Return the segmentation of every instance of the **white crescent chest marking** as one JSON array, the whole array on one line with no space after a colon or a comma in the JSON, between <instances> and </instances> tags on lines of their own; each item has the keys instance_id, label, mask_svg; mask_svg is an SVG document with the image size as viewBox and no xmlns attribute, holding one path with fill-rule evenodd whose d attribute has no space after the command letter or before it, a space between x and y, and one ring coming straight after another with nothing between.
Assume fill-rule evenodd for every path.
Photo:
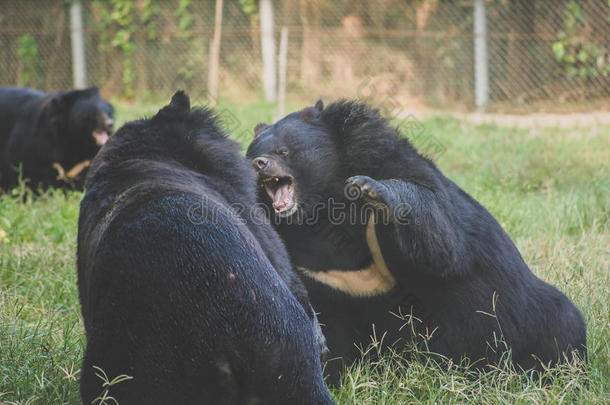
<instances>
[{"instance_id":1,"label":"white crescent chest marking","mask_svg":"<svg viewBox=\"0 0 610 405\"><path fill-rule=\"evenodd\" d=\"M389 271L380 250L375 230L374 214L371 214L367 225L366 236L367 242L373 261L369 266L362 269L354 270L337 270L313 271L302 267L298 267L299 271L311 278L334 289L341 291L353 296L364 297L379 295L383 294L391 290L395 286L396 282L394 278Z\"/></svg>"}]
</instances>

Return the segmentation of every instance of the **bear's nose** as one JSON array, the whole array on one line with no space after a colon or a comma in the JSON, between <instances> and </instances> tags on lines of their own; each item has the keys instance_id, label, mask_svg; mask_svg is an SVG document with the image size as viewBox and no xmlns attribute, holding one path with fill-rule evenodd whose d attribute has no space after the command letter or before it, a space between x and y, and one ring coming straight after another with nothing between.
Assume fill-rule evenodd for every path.
<instances>
[{"instance_id":1,"label":"bear's nose","mask_svg":"<svg viewBox=\"0 0 610 405\"><path fill-rule=\"evenodd\" d=\"M268 159L263 157L258 157L254 159L253 160L253 164L256 170L262 170L267 169L270 163Z\"/></svg>"}]
</instances>

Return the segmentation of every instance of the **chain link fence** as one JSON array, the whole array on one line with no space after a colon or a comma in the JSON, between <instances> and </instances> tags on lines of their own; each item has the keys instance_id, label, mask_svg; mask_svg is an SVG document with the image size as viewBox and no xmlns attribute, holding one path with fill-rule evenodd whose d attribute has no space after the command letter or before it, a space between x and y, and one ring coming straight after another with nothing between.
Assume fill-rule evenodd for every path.
<instances>
[{"instance_id":1,"label":"chain link fence","mask_svg":"<svg viewBox=\"0 0 610 405\"><path fill-rule=\"evenodd\" d=\"M386 94L403 103L471 109L474 104L473 0L377 0L285 0L274 2L274 29L277 48L280 28L288 27L287 92L289 97L299 97L311 101L318 97L358 97L365 93ZM535 106L541 103L574 105L593 100L606 107L610 102L610 1L603 0L486 0L490 106ZM196 98L205 98L209 65L209 50L213 37L215 0L82 0L88 83L98 85L106 97L128 99L165 98L178 88L186 89ZM28 86L48 91L73 87L70 30L69 0L0 0L0 85ZM262 97L262 59L258 5L257 0L224 0L220 58L219 91L221 97L242 100L247 95Z\"/></svg>"}]
</instances>

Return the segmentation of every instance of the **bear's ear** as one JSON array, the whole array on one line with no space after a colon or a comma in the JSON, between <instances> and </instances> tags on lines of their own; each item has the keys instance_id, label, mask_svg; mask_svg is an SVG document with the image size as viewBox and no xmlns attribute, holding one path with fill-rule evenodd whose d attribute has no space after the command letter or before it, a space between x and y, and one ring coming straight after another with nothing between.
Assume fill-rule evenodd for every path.
<instances>
[{"instance_id":1,"label":"bear's ear","mask_svg":"<svg viewBox=\"0 0 610 405\"><path fill-rule=\"evenodd\" d=\"M184 91L180 90L172 96L172 99L168 107L171 107L177 111L184 112L188 112L190 109L190 100L188 95Z\"/></svg>"},{"instance_id":2,"label":"bear's ear","mask_svg":"<svg viewBox=\"0 0 610 405\"><path fill-rule=\"evenodd\" d=\"M182 90L178 90L173 96L170 103L166 106L161 109L152 119L157 119L165 117L170 117L176 115L180 115L188 113L190 110L190 100L188 96Z\"/></svg>"},{"instance_id":3,"label":"bear's ear","mask_svg":"<svg viewBox=\"0 0 610 405\"><path fill-rule=\"evenodd\" d=\"M257 138L263 131L269 127L269 125L265 123L261 122L262 123L258 123L254 128L254 138Z\"/></svg>"},{"instance_id":4,"label":"bear's ear","mask_svg":"<svg viewBox=\"0 0 610 405\"><path fill-rule=\"evenodd\" d=\"M324 107L323 103L321 99L319 99L315 104L313 107L308 107L302 110L299 115L299 118L304 121L307 121L319 118L322 111Z\"/></svg>"},{"instance_id":5,"label":"bear's ear","mask_svg":"<svg viewBox=\"0 0 610 405\"><path fill-rule=\"evenodd\" d=\"M79 90L77 90L81 95L89 97L95 96L99 96L99 91L98 87L97 87L93 86L95 87L90 87L85 89Z\"/></svg>"},{"instance_id":6,"label":"bear's ear","mask_svg":"<svg viewBox=\"0 0 610 405\"><path fill-rule=\"evenodd\" d=\"M317 112L322 112L322 111L324 107L323 102L320 98L316 103L314 107L319 111Z\"/></svg>"},{"instance_id":7,"label":"bear's ear","mask_svg":"<svg viewBox=\"0 0 610 405\"><path fill-rule=\"evenodd\" d=\"M91 87L89 88L72 90L62 93L61 96L62 100L67 104L76 102L76 100L94 97L99 97L99 89L96 87Z\"/></svg>"}]
</instances>

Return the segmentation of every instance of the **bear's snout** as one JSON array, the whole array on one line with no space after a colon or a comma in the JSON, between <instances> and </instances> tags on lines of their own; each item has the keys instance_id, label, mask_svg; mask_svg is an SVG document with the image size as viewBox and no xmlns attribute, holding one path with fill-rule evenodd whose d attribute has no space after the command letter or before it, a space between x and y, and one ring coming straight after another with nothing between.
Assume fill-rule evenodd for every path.
<instances>
[{"instance_id":1,"label":"bear's snout","mask_svg":"<svg viewBox=\"0 0 610 405\"><path fill-rule=\"evenodd\" d=\"M253 159L253 165L255 169L259 171L267 169L269 167L270 163L269 159L268 159L264 157L257 157Z\"/></svg>"}]
</instances>

